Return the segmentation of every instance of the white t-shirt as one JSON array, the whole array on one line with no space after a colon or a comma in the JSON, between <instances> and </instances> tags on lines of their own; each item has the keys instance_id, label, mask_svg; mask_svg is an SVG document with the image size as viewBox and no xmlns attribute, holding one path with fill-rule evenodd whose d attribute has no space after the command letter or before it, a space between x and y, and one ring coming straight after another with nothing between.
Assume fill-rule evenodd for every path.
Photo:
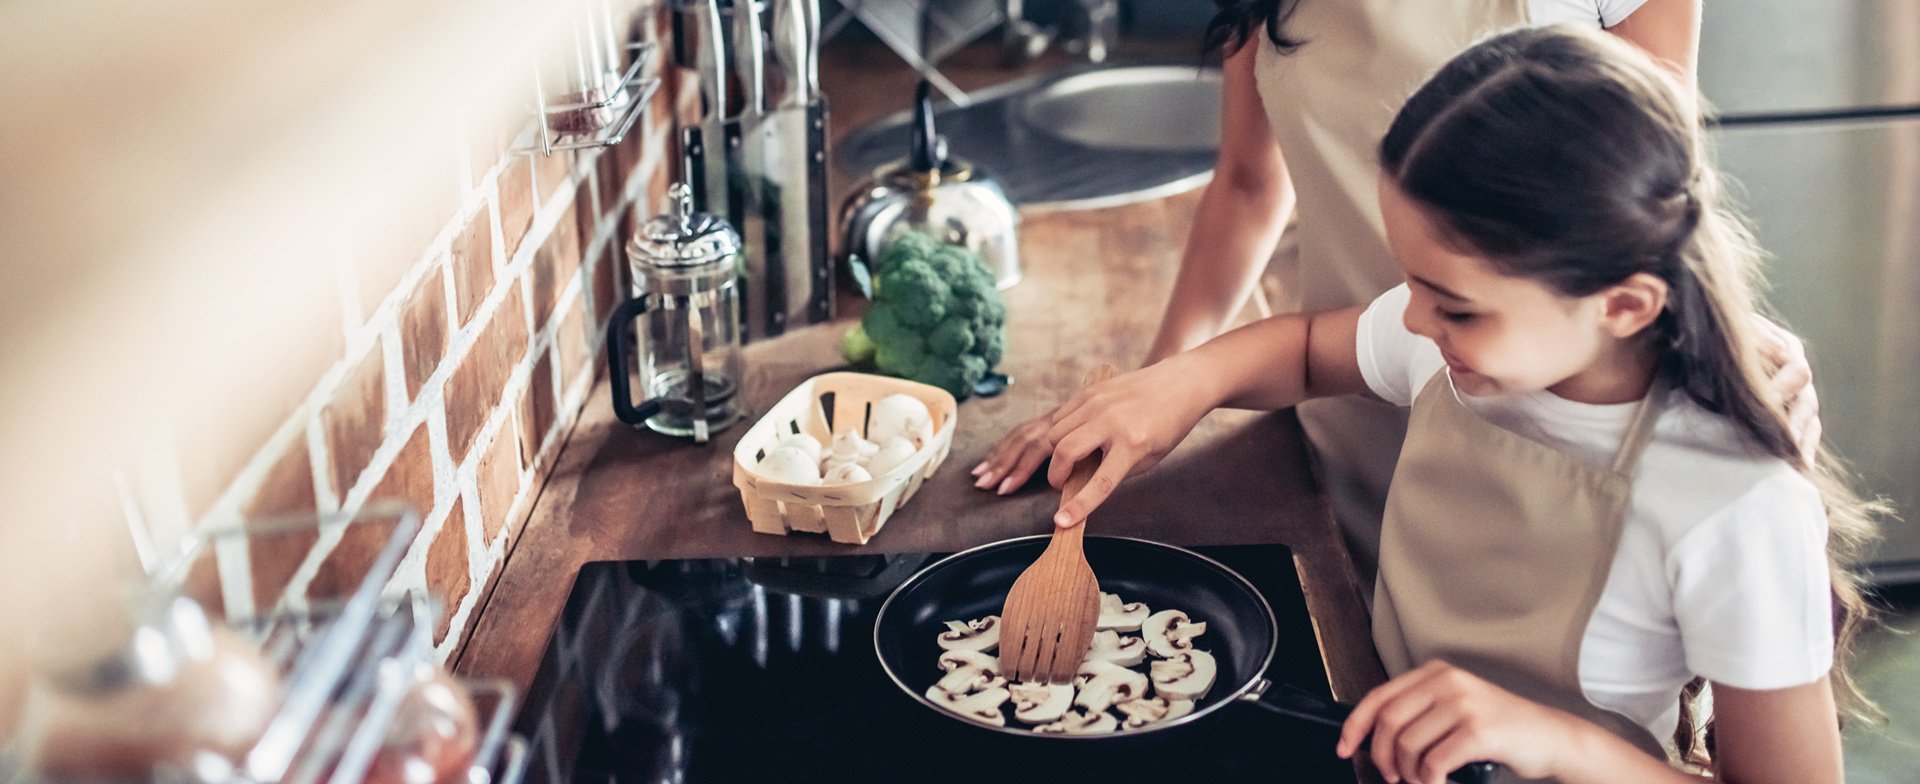
<instances>
[{"instance_id":1,"label":"white t-shirt","mask_svg":"<svg viewBox=\"0 0 1920 784\"><path fill-rule=\"evenodd\" d=\"M1638 9L1646 0L1528 0L1530 23L1536 27L1560 23L1567 23L1590 27L1611 28Z\"/></svg>"},{"instance_id":2,"label":"white t-shirt","mask_svg":"<svg viewBox=\"0 0 1920 784\"><path fill-rule=\"evenodd\" d=\"M1665 741L1678 723L1678 690L1695 675L1742 689L1775 689L1811 683L1829 671L1833 648L1824 509L1815 486L1782 459L1758 455L1743 443L1731 423L1673 392L1635 473L1627 519L1604 591L1584 634L1579 662L1581 686L1590 702L1629 717ZM1600 466L1610 465L1638 403L1590 406L1541 391L1516 395L1461 398L1469 408L1497 425ZM1405 407L1446 364L1433 341L1407 332L1402 319L1410 294L1405 283L1376 298L1359 321L1357 347L1360 369L1374 394Z\"/></svg>"}]
</instances>

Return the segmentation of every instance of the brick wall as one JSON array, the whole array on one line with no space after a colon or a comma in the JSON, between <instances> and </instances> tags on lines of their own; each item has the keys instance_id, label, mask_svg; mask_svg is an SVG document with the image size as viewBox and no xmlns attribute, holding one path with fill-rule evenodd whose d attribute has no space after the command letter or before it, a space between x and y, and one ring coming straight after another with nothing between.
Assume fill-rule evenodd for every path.
<instances>
[{"instance_id":1,"label":"brick wall","mask_svg":"<svg viewBox=\"0 0 1920 784\"><path fill-rule=\"evenodd\" d=\"M442 158L418 164L451 174L457 197L424 206L414 244L372 253L379 243L343 241L348 260L335 266L341 325L316 324L311 345L318 354L290 415L266 423L265 440L243 428L214 429L215 443L195 441L193 453L170 456L178 471L144 472L139 488L122 488L134 528L156 539L170 514L156 509L155 498L175 498L176 527L207 526L293 514L351 514L377 500L398 499L420 510L424 523L388 593L431 592L446 603L434 640L443 659L456 651L529 513L604 360L601 354L604 319L628 285L623 247L639 220L663 210L665 189L677 166L673 127L698 94L667 59L667 20L660 4L648 4L634 12L635 39L661 41L644 73L660 75L664 84L627 138L617 147L543 155L508 152L508 144L530 123L523 114L505 128L449 132ZM378 548L350 537L318 536L300 542L221 553L221 577L278 584L291 574L295 593L341 564L363 567ZM272 590L229 587L222 593L272 604ZM153 488L154 473L180 486Z\"/></svg>"}]
</instances>

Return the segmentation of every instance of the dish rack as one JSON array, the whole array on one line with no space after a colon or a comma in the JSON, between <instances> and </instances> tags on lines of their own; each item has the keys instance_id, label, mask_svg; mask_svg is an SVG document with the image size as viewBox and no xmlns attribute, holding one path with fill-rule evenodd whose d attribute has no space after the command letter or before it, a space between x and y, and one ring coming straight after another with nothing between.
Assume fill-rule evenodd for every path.
<instances>
[{"instance_id":1,"label":"dish rack","mask_svg":"<svg viewBox=\"0 0 1920 784\"><path fill-rule=\"evenodd\" d=\"M290 518L260 521L204 532L188 539L181 555L157 571L141 600L156 608L189 600L210 618L256 646L268 669L279 677L278 706L258 740L230 765L184 771L156 767L152 780L185 784L360 784L367 777L407 694L437 675L431 639L439 601L406 595L387 596L386 587L421 529L419 515L402 504L376 504L350 518ZM458 679L473 702L477 742L463 776L457 767L435 784L500 784L519 784L526 766L527 742L508 731L518 701L515 687L503 680ZM264 554L304 553L325 539L336 539L335 549L350 549L339 565L304 564L281 575L252 561ZM31 772L0 765L0 782L35 782Z\"/></svg>"},{"instance_id":2,"label":"dish rack","mask_svg":"<svg viewBox=\"0 0 1920 784\"><path fill-rule=\"evenodd\" d=\"M735 448L734 480L755 532L784 535L794 531L827 534L834 542L864 544L877 534L894 511L907 502L948 457L957 418L957 403L950 393L931 385L863 373L837 372L810 377L785 396L748 430ZM752 468L779 438L801 432L826 445L832 445L834 432L853 429L865 436L871 405L892 394L907 394L927 405L935 433L910 458L884 474L862 482L827 485L802 485L780 482L756 474Z\"/></svg>"}]
</instances>

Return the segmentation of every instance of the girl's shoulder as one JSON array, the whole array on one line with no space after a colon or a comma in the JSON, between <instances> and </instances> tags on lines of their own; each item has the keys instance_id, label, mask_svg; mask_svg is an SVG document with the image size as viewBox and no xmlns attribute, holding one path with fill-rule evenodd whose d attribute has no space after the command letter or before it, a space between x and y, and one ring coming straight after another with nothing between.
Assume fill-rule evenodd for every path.
<instances>
[{"instance_id":1,"label":"girl's shoulder","mask_svg":"<svg viewBox=\"0 0 1920 784\"><path fill-rule=\"evenodd\" d=\"M1704 529L1732 525L1747 533L1766 531L1793 538L1816 533L1824 540L1826 520L1819 492L1815 485L1786 460L1761 452L1726 418L1704 409L1677 391L1656 427L1655 437L1643 456L1634 481L1635 506L1657 523L1662 538L1672 547L1693 536L1707 535Z\"/></svg>"}]
</instances>

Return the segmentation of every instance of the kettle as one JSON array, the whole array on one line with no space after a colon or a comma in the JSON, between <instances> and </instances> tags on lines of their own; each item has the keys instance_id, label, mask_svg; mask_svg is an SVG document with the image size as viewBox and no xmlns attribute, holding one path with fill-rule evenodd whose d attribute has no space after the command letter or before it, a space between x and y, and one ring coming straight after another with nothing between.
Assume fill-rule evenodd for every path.
<instances>
[{"instance_id":1,"label":"kettle","mask_svg":"<svg viewBox=\"0 0 1920 784\"><path fill-rule=\"evenodd\" d=\"M999 184L981 168L947 153L946 140L936 134L930 84L923 79L917 87L908 158L882 166L858 184L840 212L845 259L856 276L877 274L880 255L902 232L920 230L946 243L965 247L975 252L996 278L999 289L1007 289L1021 280L1016 233L1019 215Z\"/></svg>"}]
</instances>

